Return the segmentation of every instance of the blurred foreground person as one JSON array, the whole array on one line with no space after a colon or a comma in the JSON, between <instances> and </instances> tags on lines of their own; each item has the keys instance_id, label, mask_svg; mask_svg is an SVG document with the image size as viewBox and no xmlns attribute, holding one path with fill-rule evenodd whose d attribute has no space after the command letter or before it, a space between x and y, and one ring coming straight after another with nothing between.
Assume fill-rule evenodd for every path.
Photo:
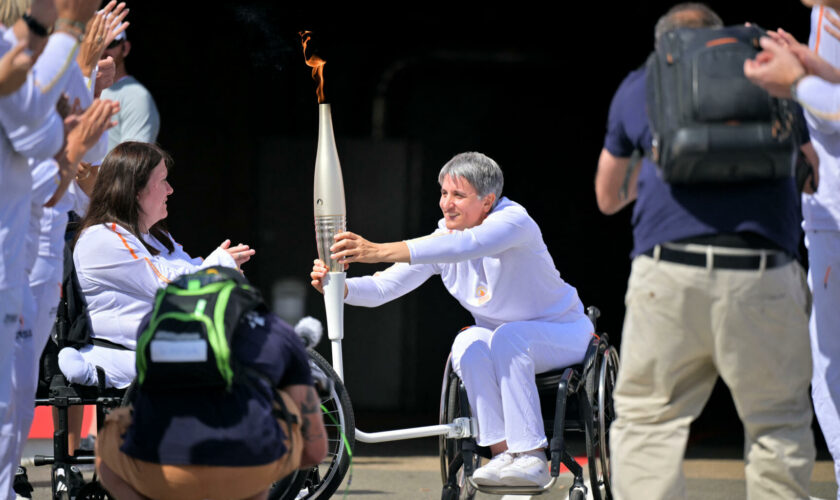
<instances>
[{"instance_id":1,"label":"blurred foreground person","mask_svg":"<svg viewBox=\"0 0 840 500\"><path fill-rule=\"evenodd\" d=\"M719 375L728 386L745 430L745 468L748 499L806 499L815 455L808 390L811 367L807 329L807 293L803 271L795 259L800 235L796 188L792 177L733 183L670 184L663 181L650 158L652 135L646 111L657 103L646 103L646 68L628 74L615 94L610 109L604 146L598 164L595 186L599 210L612 215L635 200L633 219L633 262L626 295L627 308L622 336L621 359L614 399L617 417L610 430L613 490L616 499L680 499L686 496L682 464L691 422L700 415ZM679 28L723 27L720 18L705 5L693 3L675 5L656 24L657 45L669 31ZM635 150L644 153L640 162L630 160Z\"/></svg>"},{"instance_id":2,"label":"blurred foreground person","mask_svg":"<svg viewBox=\"0 0 840 500\"><path fill-rule=\"evenodd\" d=\"M315 466L325 457L327 442L319 398L314 389L307 354L301 341L290 326L268 311L262 299L239 272L227 268L213 267L180 277L158 293L154 310L144 319L138 332L137 381L131 408L116 409L109 414L97 440L97 467L105 487L120 500L142 498L190 500L217 499L265 499L271 484L299 468Z\"/></svg>"},{"instance_id":3,"label":"blurred foreground person","mask_svg":"<svg viewBox=\"0 0 840 500\"><path fill-rule=\"evenodd\" d=\"M834 461L836 481L840 483L840 365L840 282L840 166L840 41L831 33L837 33L831 22L840 23L834 9L817 5L811 11L811 31L808 46L800 44L782 29L770 33L771 38L761 40L764 51L745 65L745 74L774 95L795 98L804 108L811 138L819 157L819 182L815 193L803 195L802 204L806 245L808 249L809 265L808 280L813 297L810 321L811 346L813 359L812 396L816 415Z\"/></svg>"},{"instance_id":4,"label":"blurred foreground person","mask_svg":"<svg viewBox=\"0 0 840 500\"><path fill-rule=\"evenodd\" d=\"M30 219L32 179L28 157L50 157L62 151L65 136L63 123L55 108L58 101L67 84L70 73L67 61L74 58L82 26L92 15L98 2L94 0L34 0L25 15L20 12L0 28L0 56L12 52L12 68L0 63L0 71L13 70L14 81L2 91L7 94L0 99L0 217L0 466L0 496L13 496L12 489L18 444L14 376L15 339L31 335L32 307L25 267L24 243ZM78 162L84 153L78 146L82 143L73 139L74 148L69 153L71 162ZM25 80L19 84L22 68L32 61L35 65L25 75ZM19 61L18 57L30 57L31 61ZM24 53L21 44L25 44L28 52Z\"/></svg>"}]
</instances>

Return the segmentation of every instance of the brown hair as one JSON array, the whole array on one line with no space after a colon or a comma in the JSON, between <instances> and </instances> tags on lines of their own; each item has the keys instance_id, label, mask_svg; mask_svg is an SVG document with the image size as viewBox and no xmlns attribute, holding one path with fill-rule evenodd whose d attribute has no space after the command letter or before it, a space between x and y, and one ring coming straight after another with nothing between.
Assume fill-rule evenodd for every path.
<instances>
[{"instance_id":1,"label":"brown hair","mask_svg":"<svg viewBox=\"0 0 840 500\"><path fill-rule=\"evenodd\" d=\"M140 241L152 255L159 255L159 251L145 242L141 236L139 221L141 209L137 196L147 184L152 170L163 160L169 171L174 163L170 155L155 144L139 142L123 142L115 147L103 160L93 189L87 214L82 220L76 237L77 241L84 230L98 224L116 223L129 231ZM172 254L174 248L163 220L155 223L148 232Z\"/></svg>"}]
</instances>

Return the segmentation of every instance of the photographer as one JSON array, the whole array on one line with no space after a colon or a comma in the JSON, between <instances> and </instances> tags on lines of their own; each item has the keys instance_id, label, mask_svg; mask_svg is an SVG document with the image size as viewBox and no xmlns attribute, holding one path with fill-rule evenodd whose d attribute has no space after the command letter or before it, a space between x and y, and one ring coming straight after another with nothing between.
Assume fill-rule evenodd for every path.
<instances>
[{"instance_id":1,"label":"photographer","mask_svg":"<svg viewBox=\"0 0 840 500\"><path fill-rule=\"evenodd\" d=\"M677 499L686 497L682 462L691 422L700 415L719 374L729 388L745 430L745 469L748 498L807 498L814 451L808 386L811 367L807 331L807 291L802 270L795 258L800 235L796 188L792 177L740 182L736 188L726 183L670 184L663 180L647 154L652 150L652 134L645 108L659 103L646 102L646 68L633 71L621 84L611 104L604 146L599 160L595 187L599 208L606 214L613 214L634 200L632 268L628 285L620 365L614 398L617 417L611 428L613 491L616 498ZM671 8L656 24L656 41L659 45L665 34L679 28L723 27L721 19L704 4L686 3ZM631 162L634 150L646 153L641 162Z\"/></svg>"}]
</instances>

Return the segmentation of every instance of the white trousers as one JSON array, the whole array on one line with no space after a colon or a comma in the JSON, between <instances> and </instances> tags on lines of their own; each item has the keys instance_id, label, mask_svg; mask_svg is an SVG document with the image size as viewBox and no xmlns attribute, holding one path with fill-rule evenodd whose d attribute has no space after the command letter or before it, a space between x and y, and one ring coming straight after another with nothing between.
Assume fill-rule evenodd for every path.
<instances>
[{"instance_id":1,"label":"white trousers","mask_svg":"<svg viewBox=\"0 0 840 500\"><path fill-rule=\"evenodd\" d=\"M106 373L106 387L124 388L128 387L136 376L135 358L135 351L129 350L122 350L94 345L88 345L79 350L69 347L62 349L59 353L59 367L69 382L84 385L97 385L96 365L102 367Z\"/></svg>"},{"instance_id":2,"label":"white trousers","mask_svg":"<svg viewBox=\"0 0 840 500\"><path fill-rule=\"evenodd\" d=\"M60 283L52 282L29 287L32 295L24 296L24 329L18 334L15 342L14 381L15 413L15 426L17 437L16 457L19 460L34 417L34 398L37 387L41 354L48 339L55 316L60 293ZM35 318L27 323L26 317Z\"/></svg>"},{"instance_id":3,"label":"white trousers","mask_svg":"<svg viewBox=\"0 0 840 500\"><path fill-rule=\"evenodd\" d=\"M464 382L470 404L479 426L479 445L488 446L506 440L509 452L524 452L547 446L535 379L536 374L576 364L582 361L591 338L594 326L582 312L573 322L555 323L530 321L505 323L493 331L486 328L471 327L458 334L452 346L452 361L454 369Z\"/></svg>"},{"instance_id":4,"label":"white trousers","mask_svg":"<svg viewBox=\"0 0 840 500\"><path fill-rule=\"evenodd\" d=\"M809 252L809 262L808 283L813 295L812 309L809 324L813 365L813 374L811 382L813 403L816 415L830 451L834 459L836 480L840 484L840 404L840 231L806 231L806 242Z\"/></svg>"},{"instance_id":5,"label":"white trousers","mask_svg":"<svg viewBox=\"0 0 840 500\"><path fill-rule=\"evenodd\" d=\"M0 498L13 498L12 485L17 461L15 456L17 440L15 429L15 402L13 398L12 379L14 371L14 364L15 340L20 327L23 302L23 288L0 290Z\"/></svg>"}]
</instances>

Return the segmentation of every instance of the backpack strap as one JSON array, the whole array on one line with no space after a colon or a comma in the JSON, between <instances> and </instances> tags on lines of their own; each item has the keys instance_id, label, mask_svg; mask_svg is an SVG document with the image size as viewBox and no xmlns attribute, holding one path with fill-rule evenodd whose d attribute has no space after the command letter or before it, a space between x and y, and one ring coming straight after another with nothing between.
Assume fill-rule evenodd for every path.
<instances>
[{"instance_id":1,"label":"backpack strap","mask_svg":"<svg viewBox=\"0 0 840 500\"><path fill-rule=\"evenodd\" d=\"M123 345L119 344L103 339L92 337L89 342L93 345L119 350L131 351L131 349Z\"/></svg>"}]
</instances>

